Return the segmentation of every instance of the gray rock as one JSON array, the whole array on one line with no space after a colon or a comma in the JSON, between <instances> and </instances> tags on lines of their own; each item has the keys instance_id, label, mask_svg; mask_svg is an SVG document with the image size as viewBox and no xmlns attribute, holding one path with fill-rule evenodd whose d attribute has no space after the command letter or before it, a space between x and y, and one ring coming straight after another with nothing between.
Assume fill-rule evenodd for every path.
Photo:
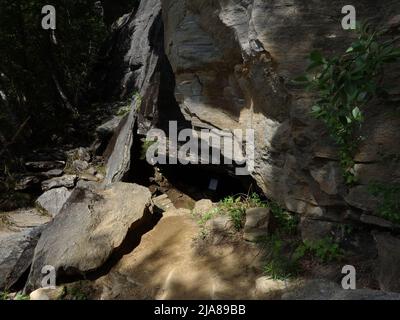
<instances>
[{"instance_id":1,"label":"gray rock","mask_svg":"<svg viewBox=\"0 0 400 320\"><path fill-rule=\"evenodd\" d=\"M107 139L111 138L113 134L114 134L120 123L122 118L121 116L115 116L110 120L109 120L103 124L96 128L96 133L98 137L100 140Z\"/></svg>"},{"instance_id":2,"label":"gray rock","mask_svg":"<svg viewBox=\"0 0 400 320\"><path fill-rule=\"evenodd\" d=\"M346 202L352 206L366 211L375 211L378 205L378 199L372 195L367 186L360 185L355 187L351 188L349 192L345 197Z\"/></svg>"},{"instance_id":3,"label":"gray rock","mask_svg":"<svg viewBox=\"0 0 400 320\"><path fill-rule=\"evenodd\" d=\"M40 300L58 300L62 298L65 293L65 288L63 287L58 287L54 288L40 288L30 293L29 298L30 296L30 300L35 300L33 301Z\"/></svg>"},{"instance_id":4,"label":"gray rock","mask_svg":"<svg viewBox=\"0 0 400 320\"><path fill-rule=\"evenodd\" d=\"M25 176L18 180L16 183L14 190L18 191L22 191L32 187L40 182L39 178L35 176Z\"/></svg>"},{"instance_id":5,"label":"gray rock","mask_svg":"<svg viewBox=\"0 0 400 320\"><path fill-rule=\"evenodd\" d=\"M400 261L400 239L392 236L388 233L374 233L374 237L377 245L378 253L378 279L381 290L388 291L400 292L400 267L399 269Z\"/></svg>"},{"instance_id":6,"label":"gray rock","mask_svg":"<svg viewBox=\"0 0 400 320\"><path fill-rule=\"evenodd\" d=\"M50 215L54 217L58 214L73 192L64 187L60 188L52 189L42 194L36 201L37 205L44 210Z\"/></svg>"},{"instance_id":7,"label":"gray rock","mask_svg":"<svg viewBox=\"0 0 400 320\"><path fill-rule=\"evenodd\" d=\"M74 149L67 152L68 160L71 162L75 160L77 160L89 162L91 158L90 152L89 149L81 147L80 148Z\"/></svg>"},{"instance_id":8,"label":"gray rock","mask_svg":"<svg viewBox=\"0 0 400 320\"><path fill-rule=\"evenodd\" d=\"M28 292L38 288L42 277L41 272L42 265L53 265L58 275L65 274L83 274L95 270L104 264L113 251L123 243L128 231L142 219L146 211L146 207L150 204L151 194L147 188L134 184L116 183L103 190L94 191L76 188L63 209L45 229L36 247L33 263L26 287Z\"/></svg>"},{"instance_id":9,"label":"gray rock","mask_svg":"<svg viewBox=\"0 0 400 320\"><path fill-rule=\"evenodd\" d=\"M288 287L288 285L286 281L280 280L275 280L265 276L257 279L256 280L255 298L258 299L270 299L274 297L274 295L278 295L284 290Z\"/></svg>"},{"instance_id":10,"label":"gray rock","mask_svg":"<svg viewBox=\"0 0 400 320\"><path fill-rule=\"evenodd\" d=\"M78 172L82 172L89 168L89 163L87 161L81 160L74 160L72 163L72 169Z\"/></svg>"},{"instance_id":11,"label":"gray rock","mask_svg":"<svg viewBox=\"0 0 400 320\"><path fill-rule=\"evenodd\" d=\"M40 171L56 169L61 169L65 166L65 162L63 161L40 161L36 162L29 162L25 163L25 166L29 169L35 171Z\"/></svg>"},{"instance_id":12,"label":"gray rock","mask_svg":"<svg viewBox=\"0 0 400 320\"><path fill-rule=\"evenodd\" d=\"M28 269L31 264L35 247L43 227L50 219L42 215L34 209L24 209L2 215L2 221L0 224L0 290L7 291L15 284Z\"/></svg>"},{"instance_id":13,"label":"gray rock","mask_svg":"<svg viewBox=\"0 0 400 320\"><path fill-rule=\"evenodd\" d=\"M205 226L210 232L215 234L222 233L230 233L233 229L233 224L229 216L221 215L218 216L211 219L206 222Z\"/></svg>"},{"instance_id":14,"label":"gray rock","mask_svg":"<svg viewBox=\"0 0 400 320\"><path fill-rule=\"evenodd\" d=\"M301 235L303 241L316 241L324 239L324 238L333 236L333 228L338 225L335 223L325 221L315 220L310 219L303 217L300 222L299 227Z\"/></svg>"},{"instance_id":15,"label":"gray rock","mask_svg":"<svg viewBox=\"0 0 400 320\"><path fill-rule=\"evenodd\" d=\"M384 228L392 229L397 228L399 228L400 226L393 223L389 221L379 217L371 215L363 214L360 217L360 221L366 224L367 224Z\"/></svg>"},{"instance_id":16,"label":"gray rock","mask_svg":"<svg viewBox=\"0 0 400 320\"><path fill-rule=\"evenodd\" d=\"M306 281L290 288L289 290L282 295L282 300L400 300L400 294L367 289L347 290L343 290L338 284L325 280L315 279L317 280Z\"/></svg>"},{"instance_id":17,"label":"gray rock","mask_svg":"<svg viewBox=\"0 0 400 320\"><path fill-rule=\"evenodd\" d=\"M43 176L46 178L52 178L61 176L63 174L63 170L61 169L53 169L46 172L43 172L42 175Z\"/></svg>"},{"instance_id":18,"label":"gray rock","mask_svg":"<svg viewBox=\"0 0 400 320\"><path fill-rule=\"evenodd\" d=\"M270 208L253 208L246 211L246 221L244 227L244 239L249 241L253 241L257 240L257 238L268 235L268 229L270 218Z\"/></svg>"},{"instance_id":19,"label":"gray rock","mask_svg":"<svg viewBox=\"0 0 400 320\"><path fill-rule=\"evenodd\" d=\"M112 51L113 55L110 59L111 71L109 75L110 83L106 84L109 95L132 100L132 95L137 92L134 102L130 105L131 109L130 113L121 120L105 152L106 162L106 173L104 181L105 185L122 180L130 166L130 151L132 144L132 133L134 122L138 117L139 129L143 134L157 122L157 104L159 92L159 83L160 79L159 66L160 58L163 54L162 49L162 39L161 0L149 0L141 1L137 11L131 13L117 29L114 34L116 42Z\"/></svg>"},{"instance_id":20,"label":"gray rock","mask_svg":"<svg viewBox=\"0 0 400 320\"><path fill-rule=\"evenodd\" d=\"M323 191L330 195L334 195L338 193L341 185L343 185L343 176L342 171L338 163L330 161L320 168L311 168L310 172L313 178L318 182L320 186Z\"/></svg>"},{"instance_id":21,"label":"gray rock","mask_svg":"<svg viewBox=\"0 0 400 320\"><path fill-rule=\"evenodd\" d=\"M208 199L204 199L197 201L195 204L193 211L194 214L197 215L201 216L207 213L212 210L214 206L212 201Z\"/></svg>"},{"instance_id":22,"label":"gray rock","mask_svg":"<svg viewBox=\"0 0 400 320\"><path fill-rule=\"evenodd\" d=\"M104 185L108 185L114 182L121 181L129 170L131 161L131 149L133 141L133 128L136 117L134 108L132 106L132 109L128 115L124 117L118 129L111 140L105 152L106 162L106 173L104 181Z\"/></svg>"},{"instance_id":23,"label":"gray rock","mask_svg":"<svg viewBox=\"0 0 400 320\"><path fill-rule=\"evenodd\" d=\"M42 182L42 190L46 191L55 188L63 187L70 188L74 188L77 177L76 175L65 175L61 177L56 177Z\"/></svg>"}]
</instances>

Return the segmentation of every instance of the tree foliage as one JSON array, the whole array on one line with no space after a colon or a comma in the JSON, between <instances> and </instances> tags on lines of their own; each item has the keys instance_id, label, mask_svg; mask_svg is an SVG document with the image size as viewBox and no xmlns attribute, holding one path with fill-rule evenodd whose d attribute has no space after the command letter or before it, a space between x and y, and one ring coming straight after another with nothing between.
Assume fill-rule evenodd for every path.
<instances>
[{"instance_id":1,"label":"tree foliage","mask_svg":"<svg viewBox=\"0 0 400 320\"><path fill-rule=\"evenodd\" d=\"M369 25L365 23L358 31L358 38L343 55L326 58L319 52L315 51L310 54L311 64L307 70L308 74L295 80L305 84L307 88L318 95L312 110L313 116L323 121L326 125L330 134L340 149L340 160L346 182L351 184L357 181L354 170L354 155L361 137L356 137L355 133L363 122L364 118L363 112L366 106L372 99L382 97L388 94L382 86L385 65L396 61L400 56L400 49L393 45L398 39L394 38L383 40L384 31L375 30Z\"/></svg>"},{"instance_id":2,"label":"tree foliage","mask_svg":"<svg viewBox=\"0 0 400 320\"><path fill-rule=\"evenodd\" d=\"M65 127L65 123L78 114L80 109L86 106L83 96L90 86L88 77L100 46L107 34L107 30L103 23L101 14L95 8L93 0L55 0L51 3L56 9L56 30L45 30L41 28L42 14L42 7L49 3L41 0L1 0L0 5L0 72L0 144L0 149L4 148L5 143L13 139L20 145L27 144L31 146L35 141L43 143L48 140L54 132L58 132ZM24 123L23 130L16 136L15 135Z\"/></svg>"}]
</instances>

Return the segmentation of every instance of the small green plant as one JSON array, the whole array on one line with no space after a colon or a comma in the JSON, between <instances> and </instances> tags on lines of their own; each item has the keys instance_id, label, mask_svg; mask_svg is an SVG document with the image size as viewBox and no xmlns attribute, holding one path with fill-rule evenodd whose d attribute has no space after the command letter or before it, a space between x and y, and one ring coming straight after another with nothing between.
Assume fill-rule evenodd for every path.
<instances>
[{"instance_id":1,"label":"small green plant","mask_svg":"<svg viewBox=\"0 0 400 320\"><path fill-rule=\"evenodd\" d=\"M245 195L231 196L227 197L220 202L218 206L222 214L228 214L230 217L235 229L239 231L243 228L245 217L246 210L250 208L263 207L267 207L266 203L262 201L258 194L254 193L250 195Z\"/></svg>"},{"instance_id":2,"label":"small green plant","mask_svg":"<svg viewBox=\"0 0 400 320\"><path fill-rule=\"evenodd\" d=\"M300 270L298 260L294 259L292 254L293 250L291 241L287 241L282 239L277 235L272 235L260 240L260 244L264 247L266 254L266 263L264 269L264 274L275 280L286 280L297 276Z\"/></svg>"},{"instance_id":3,"label":"small green plant","mask_svg":"<svg viewBox=\"0 0 400 320\"><path fill-rule=\"evenodd\" d=\"M351 184L356 182L354 155L357 150L358 144L362 137L355 137L356 130L360 128L364 119L363 110L372 99L387 96L387 92L382 86L383 75L385 65L396 61L400 56L400 49L393 46L398 39L380 40L385 32L374 30L369 24L364 24L358 31L358 38L343 55L326 58L319 52L315 51L310 54L311 63L307 70L307 75L294 80L305 85L307 89L316 93L318 97L312 109L312 114L315 118L320 119L325 123L331 136L339 147L340 164L343 170L346 183Z\"/></svg>"},{"instance_id":4,"label":"small green plant","mask_svg":"<svg viewBox=\"0 0 400 320\"><path fill-rule=\"evenodd\" d=\"M371 194L378 198L379 203L377 210L377 214L383 218L400 225L400 184L387 184L375 183L368 187Z\"/></svg>"},{"instance_id":5,"label":"small green plant","mask_svg":"<svg viewBox=\"0 0 400 320\"><path fill-rule=\"evenodd\" d=\"M15 300L30 300L30 299L29 295L26 295L21 293L17 293L14 299Z\"/></svg>"},{"instance_id":6,"label":"small green plant","mask_svg":"<svg viewBox=\"0 0 400 320\"><path fill-rule=\"evenodd\" d=\"M125 105L127 106L124 106L119 109L118 110L116 114L118 116L124 116L130 112L131 110L131 106L129 105Z\"/></svg>"},{"instance_id":7,"label":"small green plant","mask_svg":"<svg viewBox=\"0 0 400 320\"><path fill-rule=\"evenodd\" d=\"M146 156L149 148L154 144L158 142L155 140L148 140L144 138L144 139L140 140L142 141L142 146L140 155L140 159L142 160L146 160Z\"/></svg>"},{"instance_id":8,"label":"small green plant","mask_svg":"<svg viewBox=\"0 0 400 320\"><path fill-rule=\"evenodd\" d=\"M293 258L297 261L303 258L306 254L310 254L316 257L319 261L324 263L329 262L340 259L343 254L342 249L338 246L340 245L336 243L330 238L329 237L316 241L311 241L305 240L302 244L298 246L294 254Z\"/></svg>"},{"instance_id":9,"label":"small green plant","mask_svg":"<svg viewBox=\"0 0 400 320\"><path fill-rule=\"evenodd\" d=\"M140 112L142 104L142 97L139 92L135 92L134 94L134 98L136 103L138 113L139 112Z\"/></svg>"},{"instance_id":10,"label":"small green plant","mask_svg":"<svg viewBox=\"0 0 400 320\"><path fill-rule=\"evenodd\" d=\"M296 229L297 229L298 221L297 217L291 214L280 206L278 203L274 202L269 202L268 205L271 211L271 213L274 218L277 222L279 231L284 233L291 234L295 233Z\"/></svg>"},{"instance_id":11,"label":"small green plant","mask_svg":"<svg viewBox=\"0 0 400 320\"><path fill-rule=\"evenodd\" d=\"M6 292L0 292L0 300L8 300L9 298L9 294Z\"/></svg>"}]
</instances>

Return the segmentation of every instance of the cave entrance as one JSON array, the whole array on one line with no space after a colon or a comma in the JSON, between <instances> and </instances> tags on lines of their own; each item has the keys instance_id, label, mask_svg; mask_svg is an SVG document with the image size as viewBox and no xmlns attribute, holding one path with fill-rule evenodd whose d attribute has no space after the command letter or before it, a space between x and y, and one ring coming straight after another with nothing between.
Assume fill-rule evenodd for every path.
<instances>
[{"instance_id":1,"label":"cave entrance","mask_svg":"<svg viewBox=\"0 0 400 320\"><path fill-rule=\"evenodd\" d=\"M131 153L131 168L125 180L145 186L151 190L155 196L163 194L173 194L171 198L176 198L177 194L181 193L196 201L203 199L209 199L216 203L229 195L246 194L259 191L253 179L249 176L234 176L232 168L222 165L182 165L182 164L170 165L172 164L152 166L146 160L143 153L143 143L145 136L138 134L135 127L135 131Z\"/></svg>"}]
</instances>

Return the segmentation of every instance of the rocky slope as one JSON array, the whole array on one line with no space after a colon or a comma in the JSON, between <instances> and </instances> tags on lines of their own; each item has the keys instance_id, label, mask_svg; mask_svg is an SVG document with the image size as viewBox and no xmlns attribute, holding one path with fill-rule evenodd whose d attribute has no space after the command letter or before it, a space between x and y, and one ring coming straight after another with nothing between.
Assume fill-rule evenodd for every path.
<instances>
[{"instance_id":1,"label":"rocky slope","mask_svg":"<svg viewBox=\"0 0 400 320\"><path fill-rule=\"evenodd\" d=\"M53 163L32 163L37 166L48 164L51 170L59 170L52 176L41 174L43 194L37 202L45 217L30 230L16 230L17 234L0 233L0 256L1 288L10 289L31 266L25 289L29 292L40 287L42 265L53 265L62 281L69 282L83 278L89 278L92 298L187 298L192 291L192 298L254 298L399 299L398 295L366 290L347 294L333 283L317 282L295 285L292 292L286 283L263 278L256 245L235 239L221 245L217 231L206 252L199 252L193 240L201 231L190 214L189 205L169 211L170 201L165 202L167 189L160 182L146 187L131 183L131 177L142 173L137 160L140 146L133 141L153 128L166 128L170 120L177 120L179 128L236 130L255 129L255 167L251 175L252 181L264 195L301 219L299 230L303 240L317 240L336 233L346 223L363 230L348 242L372 261L377 270L374 280L382 290L399 292L399 273L398 226L375 216L376 200L367 190L370 182L398 183L400 178L400 168L396 155L400 147L397 129L400 119L396 112L399 92L394 89L389 105L372 104L368 109L363 142L356 157L357 185L349 187L344 183L338 161L338 151L322 123L311 117L309 112L312 97L301 88L292 84L291 80L305 71L309 52L318 49L330 55L343 52L351 42L354 34L341 28L341 10L346 1L256 0L145 0L113 24L113 32L96 75L96 97L103 103L112 105L117 101L127 111L111 118L96 130L97 138L90 149L74 149L60 168ZM359 18L388 22L400 8L398 1L359 1L357 5ZM251 240L254 235L270 232L268 218L247 211L247 228L244 236ZM385 81L397 83L400 73L400 66L393 66ZM216 170L232 177L232 167L220 165ZM10 242L17 248L11 255L7 248ZM394 24L395 34L400 24ZM231 232L223 226L225 235Z\"/></svg>"}]
</instances>

